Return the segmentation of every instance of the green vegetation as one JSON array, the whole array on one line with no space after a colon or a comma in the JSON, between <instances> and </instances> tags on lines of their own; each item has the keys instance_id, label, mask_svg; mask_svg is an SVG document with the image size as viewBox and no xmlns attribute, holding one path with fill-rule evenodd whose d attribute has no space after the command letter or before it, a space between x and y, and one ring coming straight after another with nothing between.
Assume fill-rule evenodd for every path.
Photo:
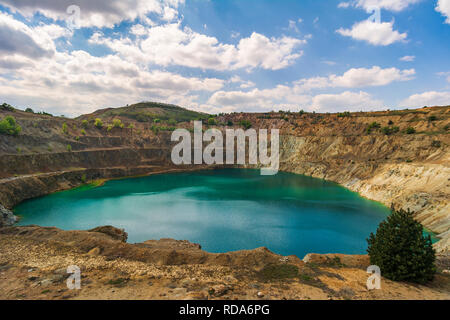
<instances>
[{"instance_id":1,"label":"green vegetation","mask_svg":"<svg viewBox=\"0 0 450 320\"><path fill-rule=\"evenodd\" d=\"M239 124L245 128L246 130L251 128L252 127L252 123L248 120L241 120Z\"/></svg>"},{"instance_id":2,"label":"green vegetation","mask_svg":"<svg viewBox=\"0 0 450 320\"><path fill-rule=\"evenodd\" d=\"M152 120L154 121L152 122L156 124L161 122L161 120L156 118L157 119Z\"/></svg>"},{"instance_id":3,"label":"green vegetation","mask_svg":"<svg viewBox=\"0 0 450 320\"><path fill-rule=\"evenodd\" d=\"M114 119L113 122L113 127L116 128L124 128L124 125L120 119Z\"/></svg>"},{"instance_id":4,"label":"green vegetation","mask_svg":"<svg viewBox=\"0 0 450 320\"><path fill-rule=\"evenodd\" d=\"M300 117L301 116L306 113L305 112L304 110L300 110L299 113Z\"/></svg>"},{"instance_id":5,"label":"green vegetation","mask_svg":"<svg viewBox=\"0 0 450 320\"><path fill-rule=\"evenodd\" d=\"M139 122L149 122L157 119L165 121L175 120L177 123L182 122L187 122L201 118L203 120L209 117L207 114L200 113L182 108L174 105L150 102L143 102L135 105L109 110L104 113L104 116L110 116L112 117L117 116L124 117L135 120ZM175 125L174 123L169 125Z\"/></svg>"},{"instance_id":6,"label":"green vegetation","mask_svg":"<svg viewBox=\"0 0 450 320\"><path fill-rule=\"evenodd\" d=\"M15 108L10 105L6 103L2 103L4 104L0 105L0 109L6 111L10 111L14 112L15 110Z\"/></svg>"},{"instance_id":7,"label":"green vegetation","mask_svg":"<svg viewBox=\"0 0 450 320\"><path fill-rule=\"evenodd\" d=\"M86 174L83 174L81 177L81 181L84 183L86 183L87 179Z\"/></svg>"},{"instance_id":8,"label":"green vegetation","mask_svg":"<svg viewBox=\"0 0 450 320\"><path fill-rule=\"evenodd\" d=\"M230 120L227 121L227 126L231 126L230 127L234 125L232 121Z\"/></svg>"},{"instance_id":9,"label":"green vegetation","mask_svg":"<svg viewBox=\"0 0 450 320\"><path fill-rule=\"evenodd\" d=\"M83 129L81 129L81 133L84 137L86 135L86 131Z\"/></svg>"},{"instance_id":10,"label":"green vegetation","mask_svg":"<svg viewBox=\"0 0 450 320\"><path fill-rule=\"evenodd\" d=\"M444 126L444 131L449 131L450 129L450 124L448 124Z\"/></svg>"},{"instance_id":11,"label":"green vegetation","mask_svg":"<svg viewBox=\"0 0 450 320\"><path fill-rule=\"evenodd\" d=\"M416 130L412 127L408 127L405 132L407 133L405 134L415 134L416 132Z\"/></svg>"},{"instance_id":12,"label":"green vegetation","mask_svg":"<svg viewBox=\"0 0 450 320\"><path fill-rule=\"evenodd\" d=\"M81 126L83 127L81 128L87 129L89 125L89 124L88 120L83 120Z\"/></svg>"},{"instance_id":13,"label":"green vegetation","mask_svg":"<svg viewBox=\"0 0 450 320\"><path fill-rule=\"evenodd\" d=\"M386 135L391 135L399 132L400 131L399 127L395 126L393 127L384 127L382 128L382 132Z\"/></svg>"},{"instance_id":14,"label":"green vegetation","mask_svg":"<svg viewBox=\"0 0 450 320\"><path fill-rule=\"evenodd\" d=\"M437 120L437 117L435 115L431 115L433 116L428 117L428 120L432 122Z\"/></svg>"},{"instance_id":15,"label":"green vegetation","mask_svg":"<svg viewBox=\"0 0 450 320\"><path fill-rule=\"evenodd\" d=\"M94 124L94 126L100 129L103 127L103 123L101 119L97 118L96 117Z\"/></svg>"},{"instance_id":16,"label":"green vegetation","mask_svg":"<svg viewBox=\"0 0 450 320\"><path fill-rule=\"evenodd\" d=\"M346 112L340 113L339 112L337 116L341 118L346 117L351 117L351 113L347 111Z\"/></svg>"},{"instance_id":17,"label":"green vegetation","mask_svg":"<svg viewBox=\"0 0 450 320\"><path fill-rule=\"evenodd\" d=\"M16 122L15 118L11 116L7 116L1 121L0 122L0 134L4 134L16 136L22 131L22 129Z\"/></svg>"},{"instance_id":18,"label":"green vegetation","mask_svg":"<svg viewBox=\"0 0 450 320\"><path fill-rule=\"evenodd\" d=\"M167 123L172 126L178 125L177 124L178 122L174 119L169 119Z\"/></svg>"},{"instance_id":19,"label":"green vegetation","mask_svg":"<svg viewBox=\"0 0 450 320\"><path fill-rule=\"evenodd\" d=\"M68 152L72 152L72 147L69 143L69 146L68 144L66 148Z\"/></svg>"},{"instance_id":20,"label":"green vegetation","mask_svg":"<svg viewBox=\"0 0 450 320\"><path fill-rule=\"evenodd\" d=\"M213 118L209 118L208 121L208 125L212 126L217 124L215 119Z\"/></svg>"},{"instance_id":21,"label":"green vegetation","mask_svg":"<svg viewBox=\"0 0 450 320\"><path fill-rule=\"evenodd\" d=\"M67 123L63 123L62 127L62 131L64 134L68 134L69 133Z\"/></svg>"},{"instance_id":22,"label":"green vegetation","mask_svg":"<svg viewBox=\"0 0 450 320\"><path fill-rule=\"evenodd\" d=\"M432 141L432 142L431 146L436 148L440 148L441 146L441 141L437 140L436 140Z\"/></svg>"},{"instance_id":23,"label":"green vegetation","mask_svg":"<svg viewBox=\"0 0 450 320\"><path fill-rule=\"evenodd\" d=\"M34 113L33 109L29 108L27 108L26 107L25 112L30 113Z\"/></svg>"},{"instance_id":24,"label":"green vegetation","mask_svg":"<svg viewBox=\"0 0 450 320\"><path fill-rule=\"evenodd\" d=\"M367 134L371 134L372 130L376 129L376 130L381 128L381 125L380 124L376 122L371 122L373 123L369 124L366 130Z\"/></svg>"},{"instance_id":25,"label":"green vegetation","mask_svg":"<svg viewBox=\"0 0 450 320\"><path fill-rule=\"evenodd\" d=\"M372 233L367 241L369 245L368 250L371 264L376 265L382 270L382 276L394 281L407 281L419 283L425 283L432 280L436 271L435 262L435 252L432 246L431 236L423 236L423 227L419 222L415 221L412 214L403 210L397 211L393 209L391 215L384 221L379 226L375 235Z\"/></svg>"},{"instance_id":26,"label":"green vegetation","mask_svg":"<svg viewBox=\"0 0 450 320\"><path fill-rule=\"evenodd\" d=\"M263 269L257 272L257 276L260 280L265 281L272 281L277 280L290 279L295 278L299 276L299 271L297 266L288 264L269 264L271 265L266 265Z\"/></svg>"}]
</instances>

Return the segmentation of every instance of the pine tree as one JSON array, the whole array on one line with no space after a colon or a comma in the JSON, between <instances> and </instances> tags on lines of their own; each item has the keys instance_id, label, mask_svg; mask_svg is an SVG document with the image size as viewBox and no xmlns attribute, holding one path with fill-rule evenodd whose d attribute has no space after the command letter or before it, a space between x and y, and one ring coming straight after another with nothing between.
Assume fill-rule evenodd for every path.
<instances>
[{"instance_id":1,"label":"pine tree","mask_svg":"<svg viewBox=\"0 0 450 320\"><path fill-rule=\"evenodd\" d=\"M432 246L431 236L423 236L423 226L418 222L414 220L412 214L403 210L396 211L392 207L392 213L387 219L380 224L375 235L372 232L368 240L368 253L372 264L380 267L382 276L393 281L406 281L418 283L425 283L432 280L436 271L435 262L435 252Z\"/></svg>"}]
</instances>

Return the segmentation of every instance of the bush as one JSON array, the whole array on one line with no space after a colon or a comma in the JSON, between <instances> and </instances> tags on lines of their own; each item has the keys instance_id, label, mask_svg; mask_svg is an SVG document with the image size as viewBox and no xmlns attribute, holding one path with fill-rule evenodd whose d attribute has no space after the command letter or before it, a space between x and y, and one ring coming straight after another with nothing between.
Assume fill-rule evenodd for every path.
<instances>
[{"instance_id":1,"label":"bush","mask_svg":"<svg viewBox=\"0 0 450 320\"><path fill-rule=\"evenodd\" d=\"M434 115L433 115L429 117L428 116L428 120L432 122L432 121L436 121L437 119L438 118Z\"/></svg>"},{"instance_id":2,"label":"bush","mask_svg":"<svg viewBox=\"0 0 450 320\"><path fill-rule=\"evenodd\" d=\"M177 121L174 119L169 119L168 122L168 124L172 126L177 125Z\"/></svg>"},{"instance_id":3,"label":"bush","mask_svg":"<svg viewBox=\"0 0 450 320\"><path fill-rule=\"evenodd\" d=\"M34 113L33 109L29 108L27 108L26 107L25 112L30 113Z\"/></svg>"},{"instance_id":4,"label":"bush","mask_svg":"<svg viewBox=\"0 0 450 320\"><path fill-rule=\"evenodd\" d=\"M17 124L15 118L11 116L7 116L1 121L0 122L0 134L4 134L16 136L17 135L21 132L22 128L18 125Z\"/></svg>"},{"instance_id":5,"label":"bush","mask_svg":"<svg viewBox=\"0 0 450 320\"><path fill-rule=\"evenodd\" d=\"M227 121L227 126L231 126L229 127L233 126L233 122L230 120Z\"/></svg>"},{"instance_id":6,"label":"bush","mask_svg":"<svg viewBox=\"0 0 450 320\"><path fill-rule=\"evenodd\" d=\"M101 119L97 118L94 123L95 127L99 128L100 130L103 126L103 123Z\"/></svg>"},{"instance_id":7,"label":"bush","mask_svg":"<svg viewBox=\"0 0 450 320\"><path fill-rule=\"evenodd\" d=\"M211 125L216 125L216 120L213 118L209 118L208 121L208 125L213 126Z\"/></svg>"},{"instance_id":8,"label":"bush","mask_svg":"<svg viewBox=\"0 0 450 320\"><path fill-rule=\"evenodd\" d=\"M83 128L81 131L81 134L85 136L86 134L86 132Z\"/></svg>"},{"instance_id":9,"label":"bush","mask_svg":"<svg viewBox=\"0 0 450 320\"><path fill-rule=\"evenodd\" d=\"M252 123L248 120L242 120L241 122L240 120L240 125L244 127L246 130L251 128L252 127Z\"/></svg>"},{"instance_id":10,"label":"bush","mask_svg":"<svg viewBox=\"0 0 450 320\"><path fill-rule=\"evenodd\" d=\"M0 105L0 109L2 110L9 111L15 111L14 107L13 107L10 105L6 103L2 103L4 104Z\"/></svg>"},{"instance_id":11,"label":"bush","mask_svg":"<svg viewBox=\"0 0 450 320\"><path fill-rule=\"evenodd\" d=\"M89 125L89 121L87 120L83 120L81 126L85 129L87 129Z\"/></svg>"},{"instance_id":12,"label":"bush","mask_svg":"<svg viewBox=\"0 0 450 320\"><path fill-rule=\"evenodd\" d=\"M113 127L116 128L124 128L124 126L121 120L119 119L114 119L113 122Z\"/></svg>"},{"instance_id":13,"label":"bush","mask_svg":"<svg viewBox=\"0 0 450 320\"><path fill-rule=\"evenodd\" d=\"M382 132L386 135L391 135L395 133L399 132L399 127L393 126L395 127L384 127L382 128Z\"/></svg>"},{"instance_id":14,"label":"bush","mask_svg":"<svg viewBox=\"0 0 450 320\"><path fill-rule=\"evenodd\" d=\"M66 148L68 152L72 152L72 146L71 145L67 145L67 147Z\"/></svg>"},{"instance_id":15,"label":"bush","mask_svg":"<svg viewBox=\"0 0 450 320\"><path fill-rule=\"evenodd\" d=\"M415 134L416 132L416 130L412 127L408 127L406 130L406 134Z\"/></svg>"},{"instance_id":16,"label":"bush","mask_svg":"<svg viewBox=\"0 0 450 320\"><path fill-rule=\"evenodd\" d=\"M441 146L441 141L437 140L436 140L432 141L432 142L431 146L436 148L440 148Z\"/></svg>"},{"instance_id":17,"label":"bush","mask_svg":"<svg viewBox=\"0 0 450 320\"><path fill-rule=\"evenodd\" d=\"M339 112L337 116L340 118L347 117L351 117L351 113L347 111L346 112L340 113Z\"/></svg>"},{"instance_id":18,"label":"bush","mask_svg":"<svg viewBox=\"0 0 450 320\"><path fill-rule=\"evenodd\" d=\"M64 134L68 134L68 127L66 123L63 123L62 127L62 131Z\"/></svg>"},{"instance_id":19,"label":"bush","mask_svg":"<svg viewBox=\"0 0 450 320\"><path fill-rule=\"evenodd\" d=\"M391 215L384 221L379 226L375 235L372 233L367 241L369 245L367 250L370 257L371 264L376 265L381 269L382 276L394 281L407 281L419 283L425 283L432 280L436 271L435 264L435 254L430 236L423 237L423 226L418 222L414 220L412 214L403 210L397 211L393 209Z\"/></svg>"},{"instance_id":20,"label":"bush","mask_svg":"<svg viewBox=\"0 0 450 320\"><path fill-rule=\"evenodd\" d=\"M366 130L369 135L371 133L373 129L377 129L381 128L381 125L380 124L376 122L371 122L373 123L369 124Z\"/></svg>"}]
</instances>

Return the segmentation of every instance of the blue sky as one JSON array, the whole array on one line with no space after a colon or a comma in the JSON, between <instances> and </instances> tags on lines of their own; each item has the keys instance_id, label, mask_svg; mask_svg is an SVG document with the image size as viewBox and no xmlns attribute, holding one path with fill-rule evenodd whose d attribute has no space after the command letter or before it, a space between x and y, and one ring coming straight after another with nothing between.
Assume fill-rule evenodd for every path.
<instances>
[{"instance_id":1,"label":"blue sky","mask_svg":"<svg viewBox=\"0 0 450 320\"><path fill-rule=\"evenodd\" d=\"M27 107L73 116L107 107L116 107L141 101L161 101L211 113L242 111L301 110L331 112L390 109L450 104L450 0L286 0L282 1L262 0L100 0L22 1L0 0L0 99L23 108ZM75 11L66 12L70 5L75 5Z\"/></svg>"}]
</instances>

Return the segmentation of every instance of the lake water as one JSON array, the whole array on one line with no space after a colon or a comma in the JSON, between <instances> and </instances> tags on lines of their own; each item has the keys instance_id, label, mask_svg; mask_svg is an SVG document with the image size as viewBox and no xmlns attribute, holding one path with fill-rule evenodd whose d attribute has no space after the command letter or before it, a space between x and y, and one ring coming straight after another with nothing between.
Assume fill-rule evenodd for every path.
<instances>
[{"instance_id":1,"label":"lake water","mask_svg":"<svg viewBox=\"0 0 450 320\"><path fill-rule=\"evenodd\" d=\"M109 181L101 187L86 186L27 201L14 208L16 213L22 217L20 225L54 226L66 230L83 230L105 225L110 225L127 230L131 243L153 239L170 238L189 241L201 244L204 250L211 252L225 252L264 246L277 253L285 255L295 254L301 258L308 253L330 253L365 254L367 246L366 238L377 229L378 224L389 214L388 208L376 202L370 201L336 184L313 178L281 172L274 176L261 176L259 170L224 169L219 170L157 175L140 178Z\"/></svg>"}]
</instances>

